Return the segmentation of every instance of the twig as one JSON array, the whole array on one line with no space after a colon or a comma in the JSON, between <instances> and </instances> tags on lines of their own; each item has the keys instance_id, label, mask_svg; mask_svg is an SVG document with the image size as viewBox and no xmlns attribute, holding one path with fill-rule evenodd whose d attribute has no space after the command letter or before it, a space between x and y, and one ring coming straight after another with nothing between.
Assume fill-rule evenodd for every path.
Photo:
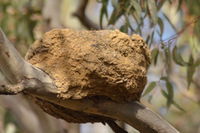
<instances>
[{"instance_id":1,"label":"twig","mask_svg":"<svg viewBox=\"0 0 200 133\"><path fill-rule=\"evenodd\" d=\"M168 43L173 40L180 36L185 30L193 24L200 20L200 16L197 16L193 21L185 25L183 29L180 30L180 31L166 39L161 42L165 44L166 43Z\"/></svg>"},{"instance_id":2,"label":"twig","mask_svg":"<svg viewBox=\"0 0 200 133\"><path fill-rule=\"evenodd\" d=\"M85 11L86 13L86 9L88 4L88 0L80 0L80 4L76 11L72 14L73 16L77 17L82 24L83 25L88 29L93 29L95 30L100 29L99 26L94 23L87 17Z\"/></svg>"}]
</instances>

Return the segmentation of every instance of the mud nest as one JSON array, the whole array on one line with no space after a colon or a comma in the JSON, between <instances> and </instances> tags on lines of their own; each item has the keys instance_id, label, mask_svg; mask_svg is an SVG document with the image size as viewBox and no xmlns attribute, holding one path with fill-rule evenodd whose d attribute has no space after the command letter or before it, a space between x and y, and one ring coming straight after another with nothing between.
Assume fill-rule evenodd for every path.
<instances>
[{"instance_id":1,"label":"mud nest","mask_svg":"<svg viewBox=\"0 0 200 133\"><path fill-rule=\"evenodd\" d=\"M43 70L53 79L58 90L58 98L65 99L83 99L85 98L94 99L102 98L112 100L118 102L126 102L136 100L138 101L146 83L146 77L147 69L150 63L150 53L143 39L138 35L129 36L117 30L85 31L78 31L66 29L57 29L46 33L42 39L36 41L29 50L26 56L26 60L35 66ZM59 107L56 105L40 100L36 100L39 105L47 112L57 117L63 118L62 114L65 113L67 121L78 122L85 122L102 121L93 115L77 112ZM62 112L61 114L55 113L61 108ZM83 120L75 118L78 114ZM71 118L74 114L74 117L70 119Z\"/></svg>"}]
</instances>

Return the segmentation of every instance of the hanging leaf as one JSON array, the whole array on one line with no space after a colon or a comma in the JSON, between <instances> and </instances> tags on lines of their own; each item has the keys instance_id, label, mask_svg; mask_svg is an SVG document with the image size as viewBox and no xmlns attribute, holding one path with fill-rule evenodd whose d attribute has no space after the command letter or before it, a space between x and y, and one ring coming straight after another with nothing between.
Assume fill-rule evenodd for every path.
<instances>
[{"instance_id":1,"label":"hanging leaf","mask_svg":"<svg viewBox=\"0 0 200 133\"><path fill-rule=\"evenodd\" d=\"M158 19L157 16L157 8L155 0L148 0L147 2L150 15L154 24L157 24Z\"/></svg>"},{"instance_id":2,"label":"hanging leaf","mask_svg":"<svg viewBox=\"0 0 200 133\"><path fill-rule=\"evenodd\" d=\"M160 0L162 1L159 1L157 8L158 7L157 9L158 11L162 8L163 4L167 1L164 0Z\"/></svg>"},{"instance_id":3,"label":"hanging leaf","mask_svg":"<svg viewBox=\"0 0 200 133\"><path fill-rule=\"evenodd\" d=\"M149 45L150 37L152 35L148 35L145 42Z\"/></svg>"},{"instance_id":4,"label":"hanging leaf","mask_svg":"<svg viewBox=\"0 0 200 133\"><path fill-rule=\"evenodd\" d=\"M128 32L128 28L127 24L125 24L120 27L120 31L126 33Z\"/></svg>"},{"instance_id":5,"label":"hanging leaf","mask_svg":"<svg viewBox=\"0 0 200 133\"><path fill-rule=\"evenodd\" d=\"M162 38L163 33L164 29L164 24L161 18L159 16L158 18L158 23L160 30L160 37Z\"/></svg>"},{"instance_id":6,"label":"hanging leaf","mask_svg":"<svg viewBox=\"0 0 200 133\"><path fill-rule=\"evenodd\" d=\"M168 94L167 106L170 107L173 102L174 94L173 85L172 87L171 81L170 83L168 79L166 82L166 86Z\"/></svg>"},{"instance_id":7,"label":"hanging leaf","mask_svg":"<svg viewBox=\"0 0 200 133\"><path fill-rule=\"evenodd\" d=\"M167 107L169 108L173 102L174 96L174 91L173 86L169 80L168 77L161 77L160 80L164 80L165 81L165 85L167 90L166 95L165 92L165 91L161 93L164 93L166 96L167 93Z\"/></svg>"},{"instance_id":8,"label":"hanging leaf","mask_svg":"<svg viewBox=\"0 0 200 133\"><path fill-rule=\"evenodd\" d=\"M171 55L172 57L171 53L172 54L170 50L170 46L166 47L165 47L164 51L165 57L166 71L169 72L173 69L172 66L172 59Z\"/></svg>"},{"instance_id":9,"label":"hanging leaf","mask_svg":"<svg viewBox=\"0 0 200 133\"><path fill-rule=\"evenodd\" d=\"M118 7L114 9L109 20L108 24L115 24L118 19L123 15L123 11L119 8L121 7Z\"/></svg>"},{"instance_id":10,"label":"hanging leaf","mask_svg":"<svg viewBox=\"0 0 200 133\"><path fill-rule=\"evenodd\" d=\"M162 90L161 89L161 94L167 99L167 103L168 103L168 99L170 99L168 93L166 91ZM169 108L169 106L166 107Z\"/></svg>"},{"instance_id":11,"label":"hanging leaf","mask_svg":"<svg viewBox=\"0 0 200 133\"><path fill-rule=\"evenodd\" d=\"M163 15L166 20L167 20L170 25L174 30L175 32L179 32L178 31L175 26L164 12Z\"/></svg>"},{"instance_id":12,"label":"hanging leaf","mask_svg":"<svg viewBox=\"0 0 200 133\"><path fill-rule=\"evenodd\" d=\"M151 82L145 90L143 94L143 96L147 95L149 93L155 88L156 84L156 82Z\"/></svg>"},{"instance_id":13,"label":"hanging leaf","mask_svg":"<svg viewBox=\"0 0 200 133\"><path fill-rule=\"evenodd\" d=\"M194 33L199 36L200 36L200 21L197 21L194 26Z\"/></svg>"},{"instance_id":14,"label":"hanging leaf","mask_svg":"<svg viewBox=\"0 0 200 133\"><path fill-rule=\"evenodd\" d=\"M100 1L102 2L102 7L100 13L100 25L101 29L103 26L102 25L103 21L103 17L106 16L106 18L108 18L108 14L107 9L108 0L104 0Z\"/></svg>"},{"instance_id":15,"label":"hanging leaf","mask_svg":"<svg viewBox=\"0 0 200 133\"><path fill-rule=\"evenodd\" d=\"M178 109L183 112L186 112L182 107L173 100L172 102L172 106L173 105ZM167 99L169 98L168 94L166 94L168 93L163 90L161 90L161 94Z\"/></svg>"},{"instance_id":16,"label":"hanging leaf","mask_svg":"<svg viewBox=\"0 0 200 133\"><path fill-rule=\"evenodd\" d=\"M149 41L150 45L149 45L150 47L154 39L154 33L155 35L154 29L151 35L150 42Z\"/></svg>"},{"instance_id":17,"label":"hanging leaf","mask_svg":"<svg viewBox=\"0 0 200 133\"><path fill-rule=\"evenodd\" d=\"M177 104L174 100L172 104L178 109L183 112L186 112L185 109L184 109L178 104Z\"/></svg>"},{"instance_id":18,"label":"hanging leaf","mask_svg":"<svg viewBox=\"0 0 200 133\"><path fill-rule=\"evenodd\" d=\"M175 46L172 53L173 55L173 59L175 62L177 64L181 66L185 66L189 64L188 63L184 61L181 55L180 56L180 52L179 54L176 46Z\"/></svg>"},{"instance_id":19,"label":"hanging leaf","mask_svg":"<svg viewBox=\"0 0 200 133\"><path fill-rule=\"evenodd\" d=\"M189 60L189 64L187 68L187 78L188 88L187 86L188 90L193 80L193 77L196 67L194 63L194 60L192 54L191 55Z\"/></svg>"},{"instance_id":20,"label":"hanging leaf","mask_svg":"<svg viewBox=\"0 0 200 133\"><path fill-rule=\"evenodd\" d=\"M130 2L132 7L134 8L136 13L135 14L134 16L137 18L138 23L142 22L141 21L142 10L140 5L139 5L138 1L132 0L130 1L132 2Z\"/></svg>"},{"instance_id":21,"label":"hanging leaf","mask_svg":"<svg viewBox=\"0 0 200 133\"><path fill-rule=\"evenodd\" d=\"M159 52L159 49L158 48L154 48L151 52L151 58L153 63L154 61L154 65L158 64L157 63L157 60Z\"/></svg>"},{"instance_id":22,"label":"hanging leaf","mask_svg":"<svg viewBox=\"0 0 200 133\"><path fill-rule=\"evenodd\" d=\"M200 58L198 58L194 64L196 68L197 67L200 65Z\"/></svg>"}]
</instances>

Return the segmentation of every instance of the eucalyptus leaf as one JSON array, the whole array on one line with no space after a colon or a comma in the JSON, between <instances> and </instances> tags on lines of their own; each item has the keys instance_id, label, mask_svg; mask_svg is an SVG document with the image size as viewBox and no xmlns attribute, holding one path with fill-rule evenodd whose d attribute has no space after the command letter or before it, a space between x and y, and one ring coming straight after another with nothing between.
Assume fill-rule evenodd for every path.
<instances>
[{"instance_id":1,"label":"eucalyptus leaf","mask_svg":"<svg viewBox=\"0 0 200 133\"><path fill-rule=\"evenodd\" d=\"M193 80L193 76L195 72L196 66L194 63L194 60L192 55L191 55L189 60L189 64L187 68L187 79L188 87L187 88L189 89L191 84Z\"/></svg>"},{"instance_id":2,"label":"eucalyptus leaf","mask_svg":"<svg viewBox=\"0 0 200 133\"><path fill-rule=\"evenodd\" d=\"M165 92L161 92L164 93L163 96L165 94L166 99L167 97L167 107L169 108L173 102L174 96L174 90L173 86L169 80L168 77L161 77L160 80L164 80L165 81L165 85L167 89L167 92L164 91L165 90L161 90L163 91Z\"/></svg>"},{"instance_id":3,"label":"eucalyptus leaf","mask_svg":"<svg viewBox=\"0 0 200 133\"><path fill-rule=\"evenodd\" d=\"M114 9L109 20L108 24L115 24L117 21L123 14L122 9L121 11L120 7L118 7Z\"/></svg>"},{"instance_id":4,"label":"eucalyptus leaf","mask_svg":"<svg viewBox=\"0 0 200 133\"><path fill-rule=\"evenodd\" d=\"M174 100L172 104L178 109L183 112L186 112L184 108L183 108L178 104L177 104Z\"/></svg>"},{"instance_id":5,"label":"eucalyptus leaf","mask_svg":"<svg viewBox=\"0 0 200 133\"><path fill-rule=\"evenodd\" d=\"M103 26L102 25L103 21L103 17L106 16L106 18L108 18L108 14L107 9L108 0L104 0L100 1L102 2L102 7L100 13L100 25L101 29Z\"/></svg>"},{"instance_id":6,"label":"eucalyptus leaf","mask_svg":"<svg viewBox=\"0 0 200 133\"><path fill-rule=\"evenodd\" d=\"M143 96L147 95L149 93L155 88L156 84L156 82L151 82L145 90L143 94Z\"/></svg>"},{"instance_id":7,"label":"eucalyptus leaf","mask_svg":"<svg viewBox=\"0 0 200 133\"><path fill-rule=\"evenodd\" d=\"M154 63L155 66L157 64L157 60L159 53L159 49L158 48L154 48L151 52L151 58Z\"/></svg>"},{"instance_id":8,"label":"eucalyptus leaf","mask_svg":"<svg viewBox=\"0 0 200 133\"><path fill-rule=\"evenodd\" d=\"M179 32L178 31L175 26L164 12L163 15L164 17L170 25L174 30L175 32Z\"/></svg>"},{"instance_id":9,"label":"eucalyptus leaf","mask_svg":"<svg viewBox=\"0 0 200 133\"><path fill-rule=\"evenodd\" d=\"M154 0L148 0L147 2L150 15L154 24L157 24L158 19L157 16L157 10L156 1Z\"/></svg>"},{"instance_id":10,"label":"eucalyptus leaf","mask_svg":"<svg viewBox=\"0 0 200 133\"><path fill-rule=\"evenodd\" d=\"M168 98L167 105L169 108L170 106L173 102L174 94L173 85L172 87L171 81L170 83L168 79L166 82L166 86L168 94Z\"/></svg>"},{"instance_id":11,"label":"eucalyptus leaf","mask_svg":"<svg viewBox=\"0 0 200 133\"><path fill-rule=\"evenodd\" d=\"M132 6L135 10L136 11L136 15L134 15L138 17L136 18L139 18L137 21L140 23L141 20L140 20L142 14L142 10L140 4L139 5L138 1L134 0L130 0L132 1L130 2Z\"/></svg>"},{"instance_id":12,"label":"eucalyptus leaf","mask_svg":"<svg viewBox=\"0 0 200 133\"><path fill-rule=\"evenodd\" d=\"M160 33L161 39L163 34L164 28L164 24L161 18L159 16L158 19L158 24L160 29Z\"/></svg>"},{"instance_id":13,"label":"eucalyptus leaf","mask_svg":"<svg viewBox=\"0 0 200 133\"><path fill-rule=\"evenodd\" d=\"M183 108L172 99L172 105L173 105L178 109L183 112L186 112ZM168 100L170 96L169 96L167 92L163 90L161 90L161 94ZM169 107L168 106L168 108L169 108Z\"/></svg>"},{"instance_id":14,"label":"eucalyptus leaf","mask_svg":"<svg viewBox=\"0 0 200 133\"><path fill-rule=\"evenodd\" d=\"M172 56L175 63L181 66L185 66L189 64L188 63L184 61L182 57L178 51L176 46L175 46L172 53Z\"/></svg>"}]
</instances>

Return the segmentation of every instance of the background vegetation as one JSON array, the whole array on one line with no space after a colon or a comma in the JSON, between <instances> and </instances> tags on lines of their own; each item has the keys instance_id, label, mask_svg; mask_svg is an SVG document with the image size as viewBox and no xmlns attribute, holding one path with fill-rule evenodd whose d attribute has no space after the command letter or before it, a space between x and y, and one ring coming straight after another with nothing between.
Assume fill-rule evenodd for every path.
<instances>
[{"instance_id":1,"label":"background vegetation","mask_svg":"<svg viewBox=\"0 0 200 133\"><path fill-rule=\"evenodd\" d=\"M200 63L200 0L120 0L56 0L0 0L0 26L5 32L9 38L24 57L27 50L32 43L43 35L47 31L53 28L60 28L87 29L91 30L98 29L118 29L128 34L140 34L145 40L152 51L152 64L149 69L148 78L148 83L142 97L141 101L158 112L175 126L179 130L184 133L200 133L200 84L198 76L200 76L200 71L199 67ZM58 120L44 113L29 101L21 96L7 97L9 96L0 96L0 132L11 133L56 133L101 132L111 132L110 130L98 125L76 125L67 123L61 120ZM126 125L121 124L126 128L133 130Z\"/></svg>"}]
</instances>

